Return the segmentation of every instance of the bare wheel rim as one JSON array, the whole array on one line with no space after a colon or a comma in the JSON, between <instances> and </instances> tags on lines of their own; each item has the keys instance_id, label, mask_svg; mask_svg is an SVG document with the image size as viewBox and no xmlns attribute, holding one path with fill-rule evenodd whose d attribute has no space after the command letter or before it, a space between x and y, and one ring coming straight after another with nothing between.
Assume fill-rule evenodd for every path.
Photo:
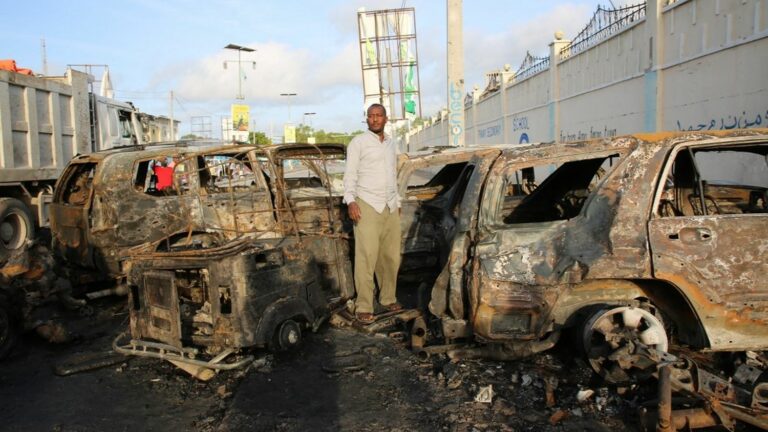
<instances>
[{"instance_id":1,"label":"bare wheel rim","mask_svg":"<svg viewBox=\"0 0 768 432\"><path fill-rule=\"evenodd\" d=\"M643 377L647 374L650 364L641 356L633 356L641 344L657 350L666 352L668 348L668 338L661 320L648 310L637 307L623 306L610 309L603 309L592 316L586 323L582 337L586 355L591 366L595 371L606 379L613 382L624 382Z\"/></svg>"}]
</instances>

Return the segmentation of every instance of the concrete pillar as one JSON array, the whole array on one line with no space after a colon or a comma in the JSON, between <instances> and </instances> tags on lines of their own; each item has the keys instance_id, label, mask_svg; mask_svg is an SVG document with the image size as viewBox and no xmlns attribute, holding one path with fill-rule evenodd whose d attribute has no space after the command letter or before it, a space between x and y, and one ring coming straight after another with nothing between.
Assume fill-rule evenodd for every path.
<instances>
[{"instance_id":1,"label":"concrete pillar","mask_svg":"<svg viewBox=\"0 0 768 432\"><path fill-rule=\"evenodd\" d=\"M477 113L478 109L478 103L483 92L478 85L474 85L473 88L471 100L472 100L472 129L474 138L472 144L475 147L479 142L479 138L478 115Z\"/></svg>"},{"instance_id":2,"label":"concrete pillar","mask_svg":"<svg viewBox=\"0 0 768 432\"><path fill-rule=\"evenodd\" d=\"M513 75L510 64L505 64L503 70L500 74L501 85L500 90L501 97L502 119L501 123L503 134L503 143L508 144L510 143L510 139L511 127L508 127L507 122L508 111L507 90L507 83Z\"/></svg>"},{"instance_id":3,"label":"concrete pillar","mask_svg":"<svg viewBox=\"0 0 768 432\"><path fill-rule=\"evenodd\" d=\"M664 54L664 33L663 10L665 0L646 0L646 35L648 42L648 57L645 69L644 80L644 131L651 132L660 130L663 126L663 76Z\"/></svg>"},{"instance_id":4,"label":"concrete pillar","mask_svg":"<svg viewBox=\"0 0 768 432\"><path fill-rule=\"evenodd\" d=\"M464 101L465 90L464 83L463 40L463 33L462 0L446 0L447 10L447 79L448 87L447 91L449 115L449 140L448 145L460 147L465 147L464 130L465 132Z\"/></svg>"},{"instance_id":5,"label":"concrete pillar","mask_svg":"<svg viewBox=\"0 0 768 432\"><path fill-rule=\"evenodd\" d=\"M559 113L560 109L559 105L560 99L560 80L558 67L560 59L560 51L570 43L570 40L563 39L563 31L557 31L554 35L554 41L549 45L550 51L549 74L550 86L548 107L549 115L549 127L548 141L554 141L559 140L561 130Z\"/></svg>"}]
</instances>

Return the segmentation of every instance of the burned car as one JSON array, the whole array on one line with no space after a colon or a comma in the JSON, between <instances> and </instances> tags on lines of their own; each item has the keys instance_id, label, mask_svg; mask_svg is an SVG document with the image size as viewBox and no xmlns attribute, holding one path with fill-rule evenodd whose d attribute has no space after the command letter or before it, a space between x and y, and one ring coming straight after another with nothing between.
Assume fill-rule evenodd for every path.
<instances>
[{"instance_id":1,"label":"burned car","mask_svg":"<svg viewBox=\"0 0 768 432\"><path fill-rule=\"evenodd\" d=\"M303 329L317 327L330 313L330 305L341 304L354 294L347 232L351 230L342 205L342 181L345 147L339 144L297 145L251 148L247 163L248 181L231 188L232 181L216 182L216 193L208 194L210 188L181 190L182 203L204 200L204 206L178 210L177 216L186 222L187 230L126 250L124 266L130 291L131 341L129 345L115 344L119 351L135 355L139 350L157 356L160 351L180 362L201 365L189 352L214 355L219 359L203 362L209 369L234 367L232 362L220 362L229 354L249 347L271 347L279 350L291 348L300 342ZM206 182L207 166L186 173L190 183ZM204 152L194 156L206 161L211 155Z\"/></svg>"},{"instance_id":2,"label":"burned car","mask_svg":"<svg viewBox=\"0 0 768 432\"><path fill-rule=\"evenodd\" d=\"M65 169L56 186L50 213L54 252L69 265L118 279L124 275L120 262L121 253L128 248L163 238L173 242L173 234L196 229L196 224L210 213L224 223L233 216L216 211L220 196L235 193L247 182L259 180L240 174L237 169L250 171L250 166L259 162L250 160L249 152L253 147L227 145L214 141L183 141L109 150L75 157ZM268 193L264 187L264 197L241 202L240 207L254 206L253 211L267 209ZM170 172L175 172L176 184L168 184L171 178ZM189 177L190 172L207 174ZM181 191L202 191L195 195ZM221 187L225 182L232 190ZM227 231L220 231L221 235L227 236Z\"/></svg>"},{"instance_id":3,"label":"burned car","mask_svg":"<svg viewBox=\"0 0 768 432\"><path fill-rule=\"evenodd\" d=\"M342 145L286 145L255 149L252 154L260 164L254 175L260 178L250 186L256 196L269 197L268 211L240 213L239 207L246 196L220 198L221 212L251 219L251 223L220 225L217 218L203 217L195 230L139 246L127 251L125 265L130 293L131 341L117 341L115 349L128 354L149 355L212 369L235 367L244 357L232 356L232 361L223 361L229 354L243 352L250 348L270 347L279 350L291 348L300 342L303 329L315 328L354 295L352 272L352 228L342 201L342 183L345 149ZM485 149L433 150L422 155L402 158L400 182L403 196L402 239L403 260L400 282L433 281L442 266L438 255L446 246L463 183L455 180L473 156ZM210 237L211 233L227 229L236 238ZM181 193L195 195L200 193L191 189ZM419 314L406 311L411 318Z\"/></svg>"},{"instance_id":4,"label":"burned car","mask_svg":"<svg viewBox=\"0 0 768 432\"><path fill-rule=\"evenodd\" d=\"M569 332L596 371L610 381L624 381L647 366L635 352L640 346L663 353L673 341L697 349L715 351L762 351L768 347L768 296L768 239L768 132L759 130L706 133L680 133L640 135L565 144L542 144L473 158L465 169L472 169L461 203L447 262L432 289L430 310L438 319L447 342L470 337L485 344L481 347L452 351L455 356L480 356L507 359L533 354L553 347L563 332Z\"/></svg>"}]
</instances>

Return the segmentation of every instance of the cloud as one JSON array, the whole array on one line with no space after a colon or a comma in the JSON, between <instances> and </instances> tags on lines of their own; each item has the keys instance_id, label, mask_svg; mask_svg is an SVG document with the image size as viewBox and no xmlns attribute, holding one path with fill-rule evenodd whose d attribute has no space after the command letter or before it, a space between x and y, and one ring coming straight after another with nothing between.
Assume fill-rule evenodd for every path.
<instances>
[{"instance_id":1,"label":"cloud","mask_svg":"<svg viewBox=\"0 0 768 432\"><path fill-rule=\"evenodd\" d=\"M360 86L359 60L354 44L347 44L332 57L326 58L310 50L275 42L245 44L257 50L253 53L242 53L240 65L243 73L242 92L247 99L262 102L279 102L281 93L297 93L307 104L329 96L336 87L350 85ZM190 100L232 99L238 94L238 65L236 52L226 50L196 62L176 65L163 70L153 81L177 80L177 92ZM223 69L225 61L228 68Z\"/></svg>"},{"instance_id":2,"label":"cloud","mask_svg":"<svg viewBox=\"0 0 768 432\"><path fill-rule=\"evenodd\" d=\"M475 84L482 89L485 84L485 73L504 68L504 64L509 64L513 71L518 69L528 51L535 56L545 56L549 54L549 45L554 38L554 33L560 29L567 37L574 37L586 24L594 11L590 5L562 4L518 22L511 23L500 32L489 33L486 28L468 27L465 22L464 37L465 92L470 92ZM445 105L447 89L445 39L419 37L420 68L423 116L435 115ZM445 32L445 28L437 30ZM427 81L423 77L431 77Z\"/></svg>"}]
</instances>

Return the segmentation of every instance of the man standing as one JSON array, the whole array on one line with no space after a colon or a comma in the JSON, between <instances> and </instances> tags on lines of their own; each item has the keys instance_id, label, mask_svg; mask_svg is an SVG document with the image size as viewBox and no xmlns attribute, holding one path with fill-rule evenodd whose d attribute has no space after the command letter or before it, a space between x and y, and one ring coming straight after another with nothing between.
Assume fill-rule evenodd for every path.
<instances>
[{"instance_id":1,"label":"man standing","mask_svg":"<svg viewBox=\"0 0 768 432\"><path fill-rule=\"evenodd\" d=\"M380 104L372 104L367 111L368 131L355 137L348 146L344 182L344 200L348 207L349 217L354 222L355 256L354 280L357 296L355 304L356 316L361 323L369 323L375 320L373 312L374 274L379 285L379 303L391 312L403 309L396 299L396 282L400 261L400 201L396 182L397 150L395 144L383 131L387 121L386 109Z\"/></svg>"}]
</instances>

